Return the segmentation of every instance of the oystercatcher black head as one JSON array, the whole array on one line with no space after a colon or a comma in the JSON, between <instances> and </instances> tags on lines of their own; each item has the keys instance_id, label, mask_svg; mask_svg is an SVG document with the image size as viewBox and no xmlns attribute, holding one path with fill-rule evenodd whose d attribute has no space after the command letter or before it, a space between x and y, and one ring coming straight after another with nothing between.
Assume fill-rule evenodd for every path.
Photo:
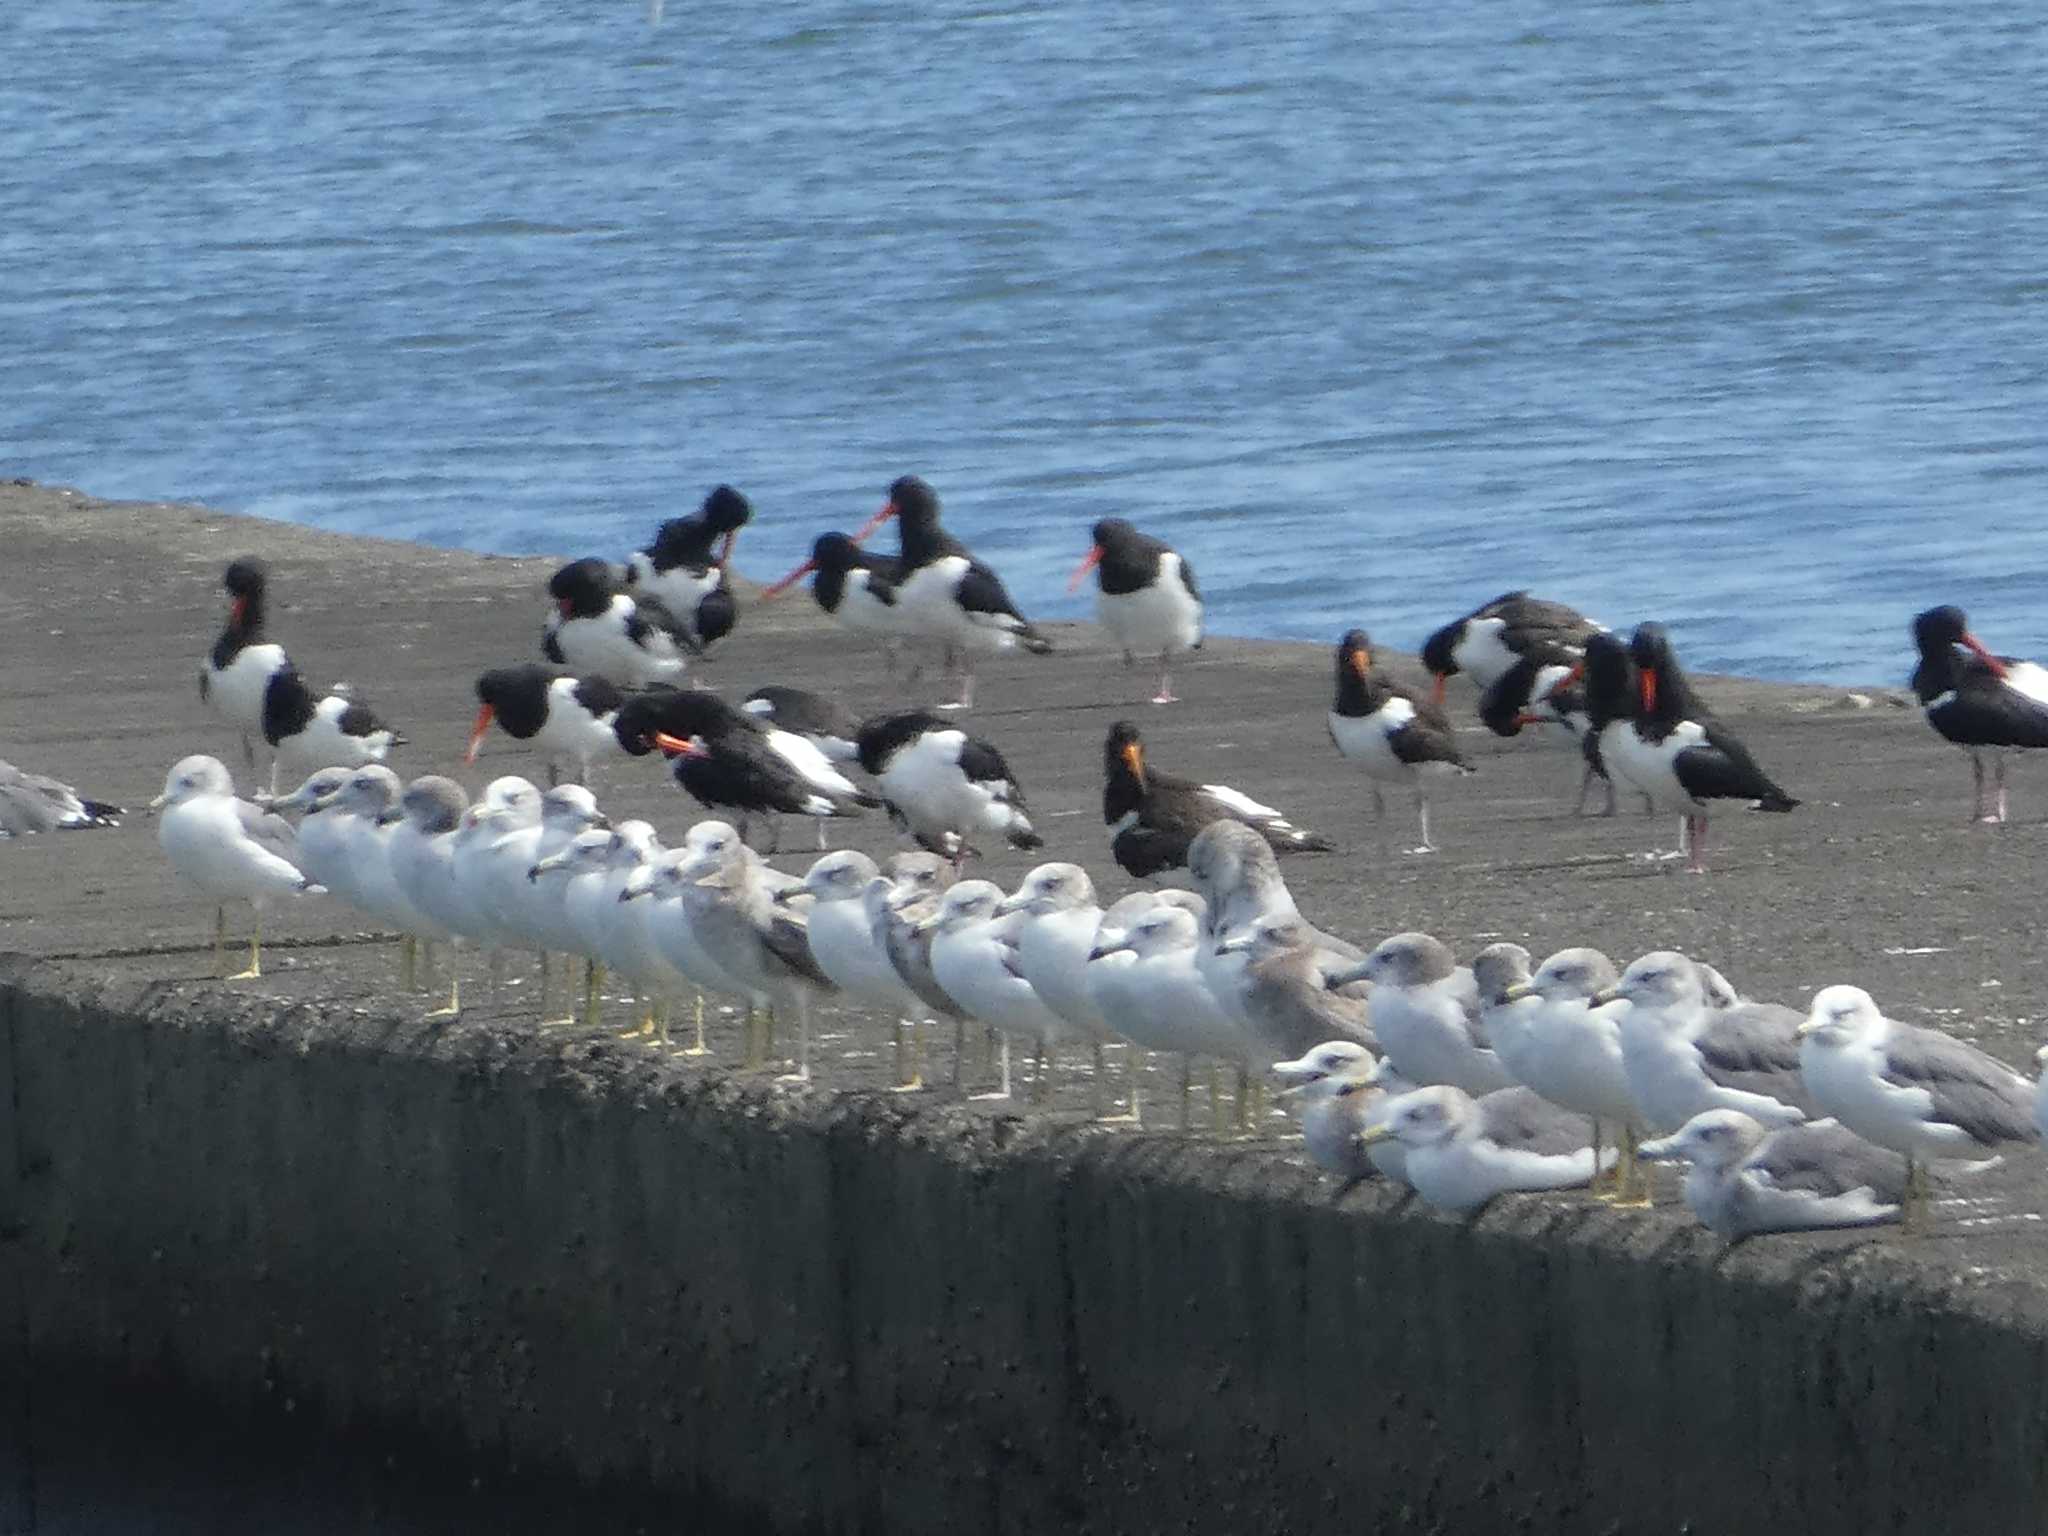
<instances>
[{"instance_id":1,"label":"oystercatcher black head","mask_svg":"<svg viewBox=\"0 0 2048 1536\"><path fill-rule=\"evenodd\" d=\"M680 751L680 743L696 737L714 739L733 729L735 720L744 730L757 730L753 721L713 694L700 689L660 689L632 695L620 708L613 730L625 752L638 757L658 748L665 751Z\"/></svg>"},{"instance_id":2,"label":"oystercatcher black head","mask_svg":"<svg viewBox=\"0 0 2048 1536\"><path fill-rule=\"evenodd\" d=\"M548 714L548 688L556 674L541 666L529 664L488 670L479 676L474 687L480 705L464 761L473 762L480 744L494 720L513 738L527 741L542 729Z\"/></svg>"},{"instance_id":3,"label":"oystercatcher black head","mask_svg":"<svg viewBox=\"0 0 2048 1536\"><path fill-rule=\"evenodd\" d=\"M548 591L559 605L563 618L593 618L603 615L609 608L616 593L616 584L610 563L597 557L586 557L561 566L549 580Z\"/></svg>"},{"instance_id":4,"label":"oystercatcher black head","mask_svg":"<svg viewBox=\"0 0 2048 1536\"><path fill-rule=\"evenodd\" d=\"M1133 778L1142 782L1145 770L1144 746L1138 729L1127 721L1118 721L1111 726L1105 741L1104 757L1106 773L1114 779L1126 770Z\"/></svg>"},{"instance_id":5,"label":"oystercatcher black head","mask_svg":"<svg viewBox=\"0 0 2048 1536\"><path fill-rule=\"evenodd\" d=\"M1436 630L1425 640L1420 653L1422 663L1435 679L1440 703L1444 680L1461 670L1453 653L1467 621L1461 618Z\"/></svg>"},{"instance_id":6,"label":"oystercatcher black head","mask_svg":"<svg viewBox=\"0 0 2048 1536\"><path fill-rule=\"evenodd\" d=\"M746 497L730 485L720 485L710 492L695 515L671 519L661 525L647 553L657 573L680 567L722 566L729 561L739 530L749 522L753 511ZM722 535L726 541L714 559L711 547Z\"/></svg>"},{"instance_id":7,"label":"oystercatcher black head","mask_svg":"<svg viewBox=\"0 0 2048 1536\"><path fill-rule=\"evenodd\" d=\"M708 526L722 533L735 532L750 521L752 514L751 504L743 494L730 485L720 484L708 494L702 506L700 514Z\"/></svg>"},{"instance_id":8,"label":"oystercatcher black head","mask_svg":"<svg viewBox=\"0 0 2048 1536\"><path fill-rule=\"evenodd\" d=\"M1336 712L1350 716L1361 716L1371 712L1372 706L1368 698L1372 669L1371 643L1368 634L1359 628L1344 633L1336 648Z\"/></svg>"},{"instance_id":9,"label":"oystercatcher black head","mask_svg":"<svg viewBox=\"0 0 2048 1536\"><path fill-rule=\"evenodd\" d=\"M1633 719L1639 706L1634 665L1627 646L1617 637L1602 632L1589 638L1585 647L1584 666L1585 699L1590 731L1596 733L1610 721Z\"/></svg>"},{"instance_id":10,"label":"oystercatcher black head","mask_svg":"<svg viewBox=\"0 0 2048 1536\"><path fill-rule=\"evenodd\" d=\"M854 537L834 531L819 535L814 541L810 557L782 578L763 590L761 595L764 601L778 596L806 576L818 572L838 578L868 562L871 558L861 551Z\"/></svg>"},{"instance_id":11,"label":"oystercatcher black head","mask_svg":"<svg viewBox=\"0 0 2048 1536\"><path fill-rule=\"evenodd\" d=\"M940 530L940 503L937 493L929 483L914 475L905 475L890 484L886 504L853 536L856 543L862 542L892 517L898 521L902 539L904 563L909 566L921 565L932 554L952 547Z\"/></svg>"},{"instance_id":12,"label":"oystercatcher black head","mask_svg":"<svg viewBox=\"0 0 2048 1536\"><path fill-rule=\"evenodd\" d=\"M1114 595L1140 591L1152 583L1158 572L1161 554L1169 548L1162 541L1149 537L1124 520L1112 518L1098 521L1091 531L1092 547L1069 577L1068 591L1076 590L1088 572L1100 566L1099 584L1103 591Z\"/></svg>"},{"instance_id":13,"label":"oystercatcher black head","mask_svg":"<svg viewBox=\"0 0 2048 1536\"><path fill-rule=\"evenodd\" d=\"M1662 624L1648 620L1637 627L1629 641L1629 653L1637 673L1637 684L1643 718L1674 723L1683 718L1705 718L1706 711L1694 692Z\"/></svg>"},{"instance_id":14,"label":"oystercatcher black head","mask_svg":"<svg viewBox=\"0 0 2048 1536\"><path fill-rule=\"evenodd\" d=\"M260 634L264 624L267 569L262 561L254 557L241 557L229 564L224 573L222 585L231 598L230 628L246 640L252 640Z\"/></svg>"}]
</instances>

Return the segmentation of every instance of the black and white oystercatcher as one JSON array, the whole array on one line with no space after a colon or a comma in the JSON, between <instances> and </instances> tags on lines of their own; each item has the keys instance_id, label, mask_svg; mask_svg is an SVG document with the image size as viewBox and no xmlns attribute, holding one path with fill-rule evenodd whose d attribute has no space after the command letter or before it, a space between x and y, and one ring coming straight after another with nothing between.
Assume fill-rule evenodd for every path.
<instances>
[{"instance_id":1,"label":"black and white oystercatcher","mask_svg":"<svg viewBox=\"0 0 2048 1536\"><path fill-rule=\"evenodd\" d=\"M622 707L614 729L621 745L636 756L655 749L675 755L674 777L684 789L705 806L738 812L742 837L752 816L805 815L822 820L858 816L862 806L878 803L842 775L816 747L799 735L767 726L709 692L694 690L654 690L629 698Z\"/></svg>"},{"instance_id":2,"label":"black and white oystercatcher","mask_svg":"<svg viewBox=\"0 0 2048 1536\"><path fill-rule=\"evenodd\" d=\"M23 770L0 759L0 839L53 831L118 826L124 811L120 806L81 797L72 787L53 778Z\"/></svg>"},{"instance_id":3,"label":"black and white oystercatcher","mask_svg":"<svg viewBox=\"0 0 2048 1536\"><path fill-rule=\"evenodd\" d=\"M930 485L916 476L902 476L890 485L888 501L854 538L858 543L892 517L899 525L901 544L896 577L896 598L916 632L938 641L960 658L961 688L958 700L941 708L970 708L973 702L973 653L1021 647L1038 655L1051 651L1053 645L1020 612L998 576L941 526L939 499Z\"/></svg>"},{"instance_id":4,"label":"black and white oystercatcher","mask_svg":"<svg viewBox=\"0 0 2048 1536\"><path fill-rule=\"evenodd\" d=\"M1588 641L1586 663L1587 703L1594 717L1601 720L1601 753L1608 770L1643 793L1656 811L1681 814L1683 847L1692 872L1705 873L1704 847L1709 808L1719 799L1751 802L1764 811L1789 812L1799 803L1776 785L1757 764L1742 742L1706 708L1683 672L1662 626L1652 622L1638 626L1624 654L1619 642L1604 634ZM1634 672L1636 698L1627 699L1630 665Z\"/></svg>"},{"instance_id":5,"label":"black and white oystercatcher","mask_svg":"<svg viewBox=\"0 0 2048 1536\"><path fill-rule=\"evenodd\" d=\"M807 575L815 575L810 588L818 606L848 631L881 640L887 648L890 670L894 670L897 647L914 632L911 617L898 603L895 579L896 560L861 549L851 536L835 531L817 536L809 558L761 593L763 601L772 600Z\"/></svg>"},{"instance_id":6,"label":"black and white oystercatcher","mask_svg":"<svg viewBox=\"0 0 2048 1536\"><path fill-rule=\"evenodd\" d=\"M707 495L698 513L662 522L650 547L633 553L627 564L626 583L635 596L652 595L683 625L694 649L700 653L732 630L738 616L727 573L739 532L751 519L752 509L746 497L729 485L719 485Z\"/></svg>"},{"instance_id":7,"label":"black and white oystercatcher","mask_svg":"<svg viewBox=\"0 0 2048 1536\"><path fill-rule=\"evenodd\" d=\"M1335 845L1313 833L1295 826L1279 811L1227 785L1197 783L1159 772L1150 766L1139 731L1127 721L1113 724L1105 740L1103 822L1111 828L1113 858L1127 873L1142 879L1186 864L1189 845L1209 824L1221 820L1239 821L1259 832L1277 853L1333 851Z\"/></svg>"},{"instance_id":8,"label":"black and white oystercatcher","mask_svg":"<svg viewBox=\"0 0 2048 1536\"><path fill-rule=\"evenodd\" d=\"M755 689L743 699L740 708L774 730L785 731L805 738L835 764L857 761L859 719L838 702L813 691L782 685L765 685Z\"/></svg>"},{"instance_id":9,"label":"black and white oystercatcher","mask_svg":"<svg viewBox=\"0 0 2048 1536\"><path fill-rule=\"evenodd\" d=\"M1449 719L1435 703L1389 679L1374 667L1369 638L1362 630L1347 631L1336 648L1335 699L1328 717L1329 734L1341 754L1357 763L1372 782L1376 814L1385 815L1381 785L1411 785L1416 793L1422 839L1414 853L1434 852L1430 833L1427 782L1429 778L1472 772L1459 749Z\"/></svg>"},{"instance_id":10,"label":"black and white oystercatcher","mask_svg":"<svg viewBox=\"0 0 2048 1536\"><path fill-rule=\"evenodd\" d=\"M241 558L228 565L222 582L230 597L230 616L200 672L200 695L241 732L245 761L254 766L253 738L259 735L274 749L269 785L274 793L281 768L295 782L326 766L352 768L386 760L392 747L404 741L363 704L340 688L318 696L306 683L281 646L266 639L267 570L259 559Z\"/></svg>"},{"instance_id":11,"label":"black and white oystercatcher","mask_svg":"<svg viewBox=\"0 0 2048 1536\"><path fill-rule=\"evenodd\" d=\"M1615 810L1614 788L1600 759L1597 733L1590 731L1584 696L1582 653L1548 643L1531 648L1481 696L1479 714L1482 723L1496 735L1512 738L1528 727L1556 731L1576 742L1584 763L1574 814L1584 814L1587 793L1596 781L1606 788L1606 804L1602 814L1611 816Z\"/></svg>"},{"instance_id":12,"label":"black and white oystercatcher","mask_svg":"<svg viewBox=\"0 0 2048 1536\"><path fill-rule=\"evenodd\" d=\"M1604 628L1565 604L1530 596L1525 589L1507 592L1432 633L1421 648L1421 659L1434 678L1434 701L1441 705L1448 677L1463 670L1483 692L1493 686L1526 652L1539 647L1582 649L1587 638Z\"/></svg>"},{"instance_id":13,"label":"black and white oystercatcher","mask_svg":"<svg viewBox=\"0 0 2048 1536\"><path fill-rule=\"evenodd\" d=\"M1153 704L1177 702L1170 685L1170 665L1173 655L1201 647L1203 635L1203 605L1193 570L1179 553L1163 541L1143 534L1123 519L1103 519L1093 526L1091 549L1072 574L1068 591L1073 591L1092 568L1098 573L1097 618L1123 650L1126 667L1140 654L1160 658L1160 683Z\"/></svg>"},{"instance_id":14,"label":"black and white oystercatcher","mask_svg":"<svg viewBox=\"0 0 2048 1536\"><path fill-rule=\"evenodd\" d=\"M2035 663L1994 655L1968 628L1964 612L1953 605L1926 610L1914 619L1913 630L1921 658L1911 681L1929 722L1942 737L1966 750L1971 757L1975 786L1974 821L2003 824L2007 814L2005 750L2048 748L2048 670ZM1985 755L1992 759L1994 785L1987 796Z\"/></svg>"},{"instance_id":15,"label":"black and white oystercatcher","mask_svg":"<svg viewBox=\"0 0 2048 1536\"><path fill-rule=\"evenodd\" d=\"M480 675L474 688L480 704L463 762L474 763L484 737L494 722L511 737L528 745L546 760L550 788L559 783L566 771L576 783L586 782L593 759L618 754L622 749L613 728L625 695L602 676L570 677L534 663L489 670Z\"/></svg>"},{"instance_id":16,"label":"black and white oystercatcher","mask_svg":"<svg viewBox=\"0 0 2048 1536\"><path fill-rule=\"evenodd\" d=\"M679 620L656 598L641 603L619 591L609 562L586 557L561 566L550 579L549 592L557 607L545 624L542 651L547 660L582 674L595 674L625 689L682 681L688 642Z\"/></svg>"},{"instance_id":17,"label":"black and white oystercatcher","mask_svg":"<svg viewBox=\"0 0 2048 1536\"><path fill-rule=\"evenodd\" d=\"M913 709L879 716L863 723L858 737L859 763L877 781L890 815L926 849L960 862L972 849L971 838L984 834L998 836L1020 850L1043 845L1029 819L1023 791L997 748L936 714Z\"/></svg>"}]
</instances>

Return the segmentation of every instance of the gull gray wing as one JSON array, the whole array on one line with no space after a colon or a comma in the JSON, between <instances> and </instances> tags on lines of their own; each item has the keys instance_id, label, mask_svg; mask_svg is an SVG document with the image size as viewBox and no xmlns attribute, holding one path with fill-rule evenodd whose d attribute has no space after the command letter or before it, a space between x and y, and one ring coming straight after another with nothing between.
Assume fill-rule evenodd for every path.
<instances>
[{"instance_id":1,"label":"gull gray wing","mask_svg":"<svg viewBox=\"0 0 2048 1536\"><path fill-rule=\"evenodd\" d=\"M1811 1115L1818 1113L1800 1074L1797 1029L1805 1016L1793 1009L1773 1004L1743 1003L1709 1012L1706 1025L1694 1038L1705 1074L1720 1087L1776 1099Z\"/></svg>"},{"instance_id":2,"label":"gull gray wing","mask_svg":"<svg viewBox=\"0 0 2048 1536\"><path fill-rule=\"evenodd\" d=\"M267 851L297 867L296 831L292 825L282 817L246 800L236 799L234 803L243 834Z\"/></svg>"},{"instance_id":3,"label":"gull gray wing","mask_svg":"<svg viewBox=\"0 0 2048 1536\"><path fill-rule=\"evenodd\" d=\"M1989 1147L2005 1141L2038 1142L2040 1133L2033 1117L2035 1085L1977 1048L1941 1032L1894 1022L1885 1054L1884 1078L1896 1086L1923 1089L1932 1096L1935 1115Z\"/></svg>"},{"instance_id":4,"label":"gull gray wing","mask_svg":"<svg viewBox=\"0 0 2048 1536\"><path fill-rule=\"evenodd\" d=\"M1513 1087L1490 1092L1478 1100L1483 1135L1505 1149L1560 1157L1590 1147L1587 1121L1550 1103L1526 1087Z\"/></svg>"},{"instance_id":5,"label":"gull gray wing","mask_svg":"<svg viewBox=\"0 0 2048 1536\"><path fill-rule=\"evenodd\" d=\"M758 927L764 947L791 974L823 990L836 991L836 986L817 964L809 947L807 925L803 918L785 908L779 907L771 910L765 923Z\"/></svg>"},{"instance_id":6,"label":"gull gray wing","mask_svg":"<svg viewBox=\"0 0 2048 1536\"><path fill-rule=\"evenodd\" d=\"M1773 1133L1739 1167L1767 1180L1773 1188L1829 1198L1865 1186L1881 1201L1896 1205L1904 1196L1906 1161L1901 1155L1868 1142L1834 1120L1821 1120L1790 1126Z\"/></svg>"},{"instance_id":7,"label":"gull gray wing","mask_svg":"<svg viewBox=\"0 0 2048 1536\"><path fill-rule=\"evenodd\" d=\"M1260 1034L1269 1047L1300 1056L1328 1041L1342 1039L1377 1050L1377 1040L1368 1025L1364 1002L1326 989L1311 952L1303 949L1275 955L1247 966L1244 1010L1260 1024Z\"/></svg>"}]
</instances>

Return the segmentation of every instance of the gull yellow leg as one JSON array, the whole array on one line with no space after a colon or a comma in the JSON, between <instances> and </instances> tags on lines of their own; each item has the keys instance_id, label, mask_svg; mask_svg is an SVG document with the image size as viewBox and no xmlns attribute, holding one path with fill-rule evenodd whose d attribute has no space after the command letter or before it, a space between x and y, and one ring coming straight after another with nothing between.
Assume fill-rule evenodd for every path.
<instances>
[{"instance_id":1,"label":"gull yellow leg","mask_svg":"<svg viewBox=\"0 0 2048 1536\"><path fill-rule=\"evenodd\" d=\"M217 978L222 978L225 974L226 919L224 906L216 906L216 923L213 950L213 975Z\"/></svg>"},{"instance_id":2,"label":"gull yellow leg","mask_svg":"<svg viewBox=\"0 0 2048 1536\"><path fill-rule=\"evenodd\" d=\"M448 999L445 1005L428 1013L426 1017L431 1020L452 1018L458 1016L461 1010L459 990L459 967L454 963L451 955L450 974L450 989Z\"/></svg>"},{"instance_id":3,"label":"gull yellow leg","mask_svg":"<svg viewBox=\"0 0 2048 1536\"><path fill-rule=\"evenodd\" d=\"M894 1023L894 1040L897 1080L894 1091L904 1092L919 1091L925 1086L922 1071L922 1021L899 1019Z\"/></svg>"},{"instance_id":4,"label":"gull yellow leg","mask_svg":"<svg viewBox=\"0 0 2048 1536\"><path fill-rule=\"evenodd\" d=\"M417 986L418 940L413 934L406 934L401 937L400 958L400 983L403 990L411 991Z\"/></svg>"},{"instance_id":5,"label":"gull yellow leg","mask_svg":"<svg viewBox=\"0 0 2048 1536\"><path fill-rule=\"evenodd\" d=\"M232 980L257 979L261 977L260 958L261 920L261 912L259 908L256 912L252 934L249 964L244 970L225 979Z\"/></svg>"},{"instance_id":6,"label":"gull yellow leg","mask_svg":"<svg viewBox=\"0 0 2048 1536\"><path fill-rule=\"evenodd\" d=\"M601 1018L601 995L605 972L603 965L594 959L587 959L586 964L583 1018L586 1027L597 1028Z\"/></svg>"},{"instance_id":7,"label":"gull yellow leg","mask_svg":"<svg viewBox=\"0 0 2048 1536\"><path fill-rule=\"evenodd\" d=\"M683 1054L695 1056L701 1056L709 1053L705 1029L705 999L700 991L696 996L694 1006L694 1044L686 1049Z\"/></svg>"}]
</instances>

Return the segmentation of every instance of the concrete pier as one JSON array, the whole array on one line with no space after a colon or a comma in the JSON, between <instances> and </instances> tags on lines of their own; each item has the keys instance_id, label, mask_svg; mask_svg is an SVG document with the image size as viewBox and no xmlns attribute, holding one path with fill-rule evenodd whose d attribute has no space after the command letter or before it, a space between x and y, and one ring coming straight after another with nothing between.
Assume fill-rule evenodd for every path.
<instances>
[{"instance_id":1,"label":"concrete pier","mask_svg":"<svg viewBox=\"0 0 2048 1536\"><path fill-rule=\"evenodd\" d=\"M810 1090L740 1072L737 1021L717 1015L708 1062L623 1039L624 1005L600 1029L535 1030L530 981L437 1026L395 984L394 945L341 908L308 905L277 926L262 982L210 980L211 912L180 891L142 821L0 847L0 1530L84 1529L108 1479L170 1474L95 1448L202 1437L326 1471L340 1529L536 1528L572 1513L625 1528L724 1531L1814 1531L2038 1530L2048 1523L2047 1177L2032 1159L1978 1179L1926 1237L1780 1238L1726 1250L1677 1211L1613 1212L1574 1196L1503 1200L1472 1224L1440 1220L1370 1186L1335 1202L1278 1119L1259 1141L1091 1125L1077 1063L1044 1111L890 1092L886 1023L828 1013ZM1495 938L1697 953L1755 996L1802 1003L1819 984L1854 979L1901 1016L1939 1023L2018 1063L2048 1031L2035 913L2048 779L2019 767L2011 828L1967 827L1968 766L1888 694L1713 681L1709 695L1804 806L1794 816L1717 818L1717 874L1696 880L1630 858L1673 828L1569 816L1574 757L1471 733L1479 774L1439 801L1439 857L1413 859L1408 806L1384 829L1322 735L1331 661L1323 649L1215 640L1180 680L1186 703L1157 710L1087 627L1054 625L1060 653L991 664L975 723L1018 768L1050 846L1120 893L1099 815L1101 734L1113 718L1137 719L1161 768L1239 785L1348 846L1287 867L1305 911L1359 940L1426 927L1465 953ZM184 752L240 753L193 688L220 617L219 569L241 552L272 562L274 634L317 681L351 680L410 735L402 772L455 771L471 785L533 766L503 737L460 772L475 673L535 654L548 566L338 537L186 507L124 506L36 487L0 488L0 755L137 807ZM753 606L706 678L736 694L765 681L807 682L874 708L903 697L873 655L830 643L808 602ZM677 834L701 814L650 762L602 778L605 805ZM1007 884L1032 861L1006 854L985 871ZM879 817L855 841L890 847Z\"/></svg>"}]
</instances>

